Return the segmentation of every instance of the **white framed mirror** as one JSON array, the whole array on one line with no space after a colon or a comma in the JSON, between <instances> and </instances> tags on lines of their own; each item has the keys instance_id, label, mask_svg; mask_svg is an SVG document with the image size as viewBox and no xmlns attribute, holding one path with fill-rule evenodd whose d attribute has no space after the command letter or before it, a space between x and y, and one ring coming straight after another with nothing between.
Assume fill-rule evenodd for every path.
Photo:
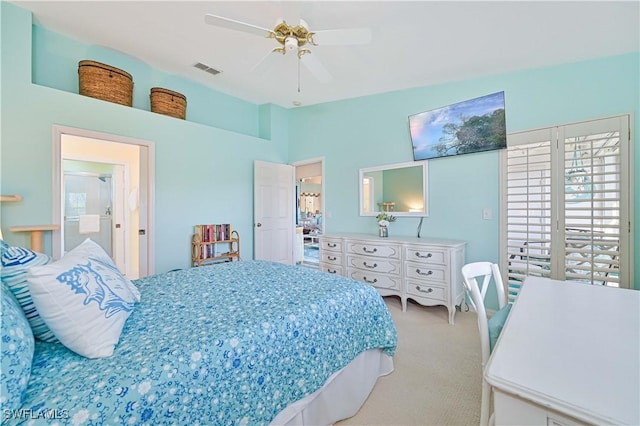
<instances>
[{"instance_id":1,"label":"white framed mirror","mask_svg":"<svg viewBox=\"0 0 640 426\"><path fill-rule=\"evenodd\" d=\"M411 162L359 169L359 203L361 216L376 216L379 212L383 211L399 217L428 217L428 161L413 161Z\"/></svg>"}]
</instances>

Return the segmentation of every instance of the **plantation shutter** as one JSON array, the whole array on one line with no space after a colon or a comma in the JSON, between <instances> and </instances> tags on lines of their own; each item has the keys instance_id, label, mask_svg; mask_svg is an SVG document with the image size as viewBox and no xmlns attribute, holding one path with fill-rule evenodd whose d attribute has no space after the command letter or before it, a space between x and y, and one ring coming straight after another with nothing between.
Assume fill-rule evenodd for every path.
<instances>
[{"instance_id":1,"label":"plantation shutter","mask_svg":"<svg viewBox=\"0 0 640 426\"><path fill-rule=\"evenodd\" d=\"M628 246L628 224L629 218L625 213L628 209L627 184L629 167L623 167L623 155L626 161L629 157L627 140L628 136L628 125L624 126L619 117L565 126L559 129L559 148L564 150L563 156L564 184L564 221L559 228L565 233L561 236L564 243L564 279L620 287L620 251L622 246Z\"/></svg>"},{"instance_id":2,"label":"plantation shutter","mask_svg":"<svg viewBox=\"0 0 640 426\"><path fill-rule=\"evenodd\" d=\"M508 136L508 145L503 158L503 237L504 257L502 269L506 271L509 299L514 300L525 277L530 275L619 287L630 288L630 187L631 165L629 155L630 138L628 116L617 117L512 134Z\"/></svg>"},{"instance_id":3,"label":"plantation shutter","mask_svg":"<svg viewBox=\"0 0 640 426\"><path fill-rule=\"evenodd\" d=\"M506 151L506 182L503 186L503 201L506 206L506 243L506 253L508 260L508 268L502 268L507 273L508 296L510 300L515 299L526 276L533 275L549 277L551 272L552 204L552 188L551 184L552 166L552 132L550 128L529 132L509 135L508 140L509 145Z\"/></svg>"}]
</instances>

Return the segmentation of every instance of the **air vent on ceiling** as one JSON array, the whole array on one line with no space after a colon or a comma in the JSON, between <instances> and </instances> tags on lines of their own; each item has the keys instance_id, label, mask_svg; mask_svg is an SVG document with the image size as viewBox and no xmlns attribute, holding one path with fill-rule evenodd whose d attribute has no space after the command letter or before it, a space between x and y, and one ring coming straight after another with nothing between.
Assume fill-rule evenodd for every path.
<instances>
[{"instance_id":1,"label":"air vent on ceiling","mask_svg":"<svg viewBox=\"0 0 640 426\"><path fill-rule=\"evenodd\" d=\"M222 71L212 68L207 65L200 62L199 62L195 64L194 67L204 71L213 75L216 75L221 73Z\"/></svg>"}]
</instances>

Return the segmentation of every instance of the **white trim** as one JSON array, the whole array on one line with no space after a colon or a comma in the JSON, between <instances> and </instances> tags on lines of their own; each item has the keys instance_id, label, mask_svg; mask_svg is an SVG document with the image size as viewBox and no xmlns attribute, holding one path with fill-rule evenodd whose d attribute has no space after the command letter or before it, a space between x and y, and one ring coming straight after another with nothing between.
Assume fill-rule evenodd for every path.
<instances>
[{"instance_id":1,"label":"white trim","mask_svg":"<svg viewBox=\"0 0 640 426\"><path fill-rule=\"evenodd\" d=\"M62 179L62 152L61 145L62 135L70 135L100 140L106 142L113 142L140 146L146 149L146 155L141 155L141 182L145 179L142 170L146 171L147 213L145 220L146 224L147 250L146 259L147 271L140 271L141 276L155 274L155 213L154 209L155 203L155 144L150 141L77 128L53 124L52 128L53 160L52 195L53 223L63 224L63 206L61 201ZM52 253L54 258L60 258L63 252L62 241L62 227L52 232Z\"/></svg>"},{"instance_id":2,"label":"white trim","mask_svg":"<svg viewBox=\"0 0 640 426\"><path fill-rule=\"evenodd\" d=\"M628 160L629 194L629 209L628 236L630 240L629 247L629 274L632 283L635 279L635 235L634 231L635 227L634 217L635 195L635 175L634 158L635 160L634 125L635 120L633 113L628 113L629 120L628 139L629 148L627 162Z\"/></svg>"},{"instance_id":3,"label":"white trim","mask_svg":"<svg viewBox=\"0 0 640 426\"><path fill-rule=\"evenodd\" d=\"M504 292L507 300L509 300L508 277L507 244L507 222L505 219L507 215L506 193L507 187L505 184L506 175L507 153L507 149L501 149L499 155L499 192L498 197L500 214L498 219L499 221L499 261L497 262L502 273L507 279L503 279ZM507 275L503 274L507 271Z\"/></svg>"},{"instance_id":4,"label":"white trim","mask_svg":"<svg viewBox=\"0 0 640 426\"><path fill-rule=\"evenodd\" d=\"M574 125L584 123L588 123L600 120L613 119L619 118L625 116L629 116L630 124L633 122L633 114L629 112L627 113L623 113L612 115L601 116L588 119L585 119L562 123L526 129L521 130L507 134L507 146L511 146L514 145L509 143L511 137L511 142L513 142L513 138L520 134L524 134L529 132L538 131L543 131L547 129ZM631 133L632 138L634 133Z\"/></svg>"},{"instance_id":5,"label":"white trim","mask_svg":"<svg viewBox=\"0 0 640 426\"><path fill-rule=\"evenodd\" d=\"M418 167L422 166L422 180L423 190L424 212L408 212L392 211L393 216L402 217L429 217L429 211L428 168L428 160L420 160L373 167L361 168L359 170L358 186L359 190L358 207L360 216L377 216L379 211L374 204L373 212L365 212L362 203L363 198L362 189L362 181L365 173L370 172L383 171L403 168Z\"/></svg>"}]
</instances>

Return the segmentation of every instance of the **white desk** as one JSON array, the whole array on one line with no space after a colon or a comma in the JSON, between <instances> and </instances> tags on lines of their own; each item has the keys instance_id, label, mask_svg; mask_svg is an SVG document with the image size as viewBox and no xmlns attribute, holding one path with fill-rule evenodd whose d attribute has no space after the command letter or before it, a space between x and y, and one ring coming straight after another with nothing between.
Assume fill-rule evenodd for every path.
<instances>
[{"instance_id":1,"label":"white desk","mask_svg":"<svg viewBox=\"0 0 640 426\"><path fill-rule=\"evenodd\" d=\"M494 388L495 424L551 424L591 424L640 425L640 291L605 287L530 277L525 281L485 370L485 379Z\"/></svg>"}]
</instances>

